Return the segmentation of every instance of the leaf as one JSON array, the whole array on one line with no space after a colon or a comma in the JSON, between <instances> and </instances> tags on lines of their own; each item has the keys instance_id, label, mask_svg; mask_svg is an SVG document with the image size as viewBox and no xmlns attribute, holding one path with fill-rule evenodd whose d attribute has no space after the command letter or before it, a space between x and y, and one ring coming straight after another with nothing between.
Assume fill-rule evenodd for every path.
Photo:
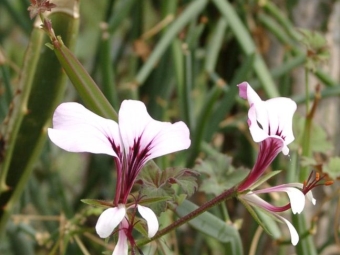
<instances>
[{"instance_id":1,"label":"leaf","mask_svg":"<svg viewBox=\"0 0 340 255\"><path fill-rule=\"evenodd\" d=\"M323 128L319 125L314 122L313 122L311 130L310 144L310 148L312 152L317 152L324 153L333 149L333 146L331 142L327 139L327 135ZM293 126L294 130L294 134L299 134L297 138L292 144L290 147L293 149L297 149L299 148L299 144L302 138L303 134L305 119L305 118L306 117L296 116L293 123L297 123L297 124Z\"/></svg>"},{"instance_id":2,"label":"leaf","mask_svg":"<svg viewBox=\"0 0 340 255\"><path fill-rule=\"evenodd\" d=\"M268 173L263 175L253 184L248 188L251 190L252 190L259 186L274 176L280 173L282 171L280 170L275 170L277 171L272 171Z\"/></svg>"},{"instance_id":3,"label":"leaf","mask_svg":"<svg viewBox=\"0 0 340 255\"><path fill-rule=\"evenodd\" d=\"M318 164L314 158L306 157L301 157L301 159L300 163L302 167L313 166L317 165Z\"/></svg>"},{"instance_id":4,"label":"leaf","mask_svg":"<svg viewBox=\"0 0 340 255\"><path fill-rule=\"evenodd\" d=\"M300 29L298 30L302 35L302 37L301 42L306 46L307 50L307 58L306 67L311 70L315 71L317 65L323 62L328 59L329 59L330 55L328 47L326 38L321 34L315 31L312 31L304 29Z\"/></svg>"},{"instance_id":5,"label":"leaf","mask_svg":"<svg viewBox=\"0 0 340 255\"><path fill-rule=\"evenodd\" d=\"M276 239L277 239L281 236L281 232L279 228L276 223L277 219L274 219L272 215L268 212L264 210L258 208L254 208L251 206L246 202L241 199L239 199L249 212L257 223L263 228L266 233L272 236Z\"/></svg>"},{"instance_id":6,"label":"leaf","mask_svg":"<svg viewBox=\"0 0 340 255\"><path fill-rule=\"evenodd\" d=\"M175 183L179 185L181 189L187 196L191 196L198 188L197 179L198 172L194 171L194 170L178 168L179 167L176 168L168 168L163 172L165 176L169 177L170 178L166 180L170 182L169 183L173 184Z\"/></svg>"},{"instance_id":7,"label":"leaf","mask_svg":"<svg viewBox=\"0 0 340 255\"><path fill-rule=\"evenodd\" d=\"M249 170L241 167L236 169L231 165L232 158L220 153L215 153L213 156L209 157L203 161L202 160L196 165L194 169L203 174L207 175L207 178L203 179L199 190L206 192L205 193L217 195L221 194L224 191L236 185L242 181L248 174Z\"/></svg>"},{"instance_id":8,"label":"leaf","mask_svg":"<svg viewBox=\"0 0 340 255\"><path fill-rule=\"evenodd\" d=\"M205 212L188 222L194 228L205 234L214 238L221 242L226 243L230 243L232 247L231 248L233 251L232 255L239 255L243 254L241 239L237 230L234 226L223 221L212 214L208 212ZM191 202L186 199L181 205L176 208L176 213L181 217L186 215L198 208L198 206Z\"/></svg>"},{"instance_id":9,"label":"leaf","mask_svg":"<svg viewBox=\"0 0 340 255\"><path fill-rule=\"evenodd\" d=\"M334 180L340 177L340 157L333 157L329 160L328 164L323 167L323 172L327 173L330 177Z\"/></svg>"},{"instance_id":10,"label":"leaf","mask_svg":"<svg viewBox=\"0 0 340 255\"><path fill-rule=\"evenodd\" d=\"M198 173L194 170L178 168L168 168L162 172L155 164L150 163L141 171L136 182L141 185L141 195L146 197L148 199L156 199L159 201L156 203L150 203L148 206L158 215L166 210L168 206L168 203L173 203L177 204L179 201L183 200L183 194L190 196L196 191L198 187L196 179ZM175 184L179 186L181 194L177 195L173 187Z\"/></svg>"},{"instance_id":11,"label":"leaf","mask_svg":"<svg viewBox=\"0 0 340 255\"><path fill-rule=\"evenodd\" d=\"M81 203L82 202L88 205L99 207L103 207L107 208L109 207L113 207L113 203L108 201L104 201L95 199L81 199Z\"/></svg>"}]
</instances>

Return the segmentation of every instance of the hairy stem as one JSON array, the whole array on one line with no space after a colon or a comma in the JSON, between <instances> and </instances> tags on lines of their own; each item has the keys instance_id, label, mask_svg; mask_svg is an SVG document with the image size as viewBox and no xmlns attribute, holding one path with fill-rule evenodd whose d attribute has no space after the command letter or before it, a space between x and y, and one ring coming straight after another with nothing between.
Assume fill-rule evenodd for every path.
<instances>
[{"instance_id":1,"label":"hairy stem","mask_svg":"<svg viewBox=\"0 0 340 255\"><path fill-rule=\"evenodd\" d=\"M144 245L150 242L159 238L177 228L184 224L203 213L213 207L235 196L237 192L237 191L236 187L232 187L232 188L225 191L218 196L211 200L207 202L195 210L183 217L174 222L168 226L159 231L158 232L155 236L149 239L144 239L137 242L137 245L140 246Z\"/></svg>"}]
</instances>

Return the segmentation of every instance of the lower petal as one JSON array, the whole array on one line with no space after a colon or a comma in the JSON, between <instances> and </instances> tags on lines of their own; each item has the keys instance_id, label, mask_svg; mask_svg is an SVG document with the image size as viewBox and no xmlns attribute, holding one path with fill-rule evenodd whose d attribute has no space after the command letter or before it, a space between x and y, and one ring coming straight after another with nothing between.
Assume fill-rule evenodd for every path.
<instances>
[{"instance_id":1,"label":"lower petal","mask_svg":"<svg viewBox=\"0 0 340 255\"><path fill-rule=\"evenodd\" d=\"M155 214L150 208L139 205L137 205L138 210L142 217L146 220L148 227L148 237L150 238L154 236L157 232L159 227L159 224L157 218Z\"/></svg>"},{"instance_id":2,"label":"lower petal","mask_svg":"<svg viewBox=\"0 0 340 255\"><path fill-rule=\"evenodd\" d=\"M288 220L281 216L277 215L275 215L279 218L287 225L291 236L291 243L295 246L299 241L299 236L295 228Z\"/></svg>"},{"instance_id":3,"label":"lower petal","mask_svg":"<svg viewBox=\"0 0 340 255\"><path fill-rule=\"evenodd\" d=\"M124 218L126 214L126 211L125 206L120 206L118 207L111 208L104 210L98 219L98 220L95 228L98 235L102 238L107 238Z\"/></svg>"},{"instance_id":4,"label":"lower petal","mask_svg":"<svg viewBox=\"0 0 340 255\"><path fill-rule=\"evenodd\" d=\"M128 255L128 242L127 237L124 230L124 226L123 225L121 230L119 230L119 234L118 241L112 254L113 255Z\"/></svg>"}]
</instances>

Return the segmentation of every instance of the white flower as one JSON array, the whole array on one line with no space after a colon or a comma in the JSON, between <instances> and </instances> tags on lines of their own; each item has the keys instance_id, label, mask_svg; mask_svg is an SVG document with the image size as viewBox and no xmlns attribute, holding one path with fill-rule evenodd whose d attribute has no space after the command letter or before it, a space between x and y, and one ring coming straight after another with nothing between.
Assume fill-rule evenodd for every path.
<instances>
[{"instance_id":1,"label":"white flower","mask_svg":"<svg viewBox=\"0 0 340 255\"><path fill-rule=\"evenodd\" d=\"M299 236L296 230L292 224L285 218L278 214L279 212L283 212L291 208L292 212L295 214L299 214L303 211L305 204L305 197L304 193L293 185L287 184L277 186L260 190L252 191L247 192L249 193L239 195L239 199L244 202L252 206L261 208L269 212L273 216L274 216L281 222L285 223L289 230L291 237L291 243L295 246L299 240ZM284 206L275 206L267 202L258 196L258 194L268 193L270 192L286 192L289 198L290 203Z\"/></svg>"},{"instance_id":2,"label":"white flower","mask_svg":"<svg viewBox=\"0 0 340 255\"><path fill-rule=\"evenodd\" d=\"M293 141L294 137L292 129L292 117L296 110L297 106L295 102L289 98L281 97L270 99L266 101L262 101L258 95L246 81L238 85L240 98L241 97L249 101L250 108L248 114L248 123L251 134L255 142L261 142L269 137L275 137L281 139L283 143L282 151L286 156L289 152L287 145Z\"/></svg>"},{"instance_id":3,"label":"white flower","mask_svg":"<svg viewBox=\"0 0 340 255\"><path fill-rule=\"evenodd\" d=\"M93 113L78 103L63 103L56 109L53 118L53 128L48 128L48 135L52 142L63 149L72 152L86 152L107 154L115 157L116 168L117 172L117 184L115 201L114 202L116 206L121 203L126 204L128 196L140 171L148 160L167 154L188 148L191 142L189 136L189 128L182 122L170 123L157 121L151 118L142 102L131 100L126 100L122 102L119 112L119 126L115 121L103 118Z\"/></svg>"}]
</instances>

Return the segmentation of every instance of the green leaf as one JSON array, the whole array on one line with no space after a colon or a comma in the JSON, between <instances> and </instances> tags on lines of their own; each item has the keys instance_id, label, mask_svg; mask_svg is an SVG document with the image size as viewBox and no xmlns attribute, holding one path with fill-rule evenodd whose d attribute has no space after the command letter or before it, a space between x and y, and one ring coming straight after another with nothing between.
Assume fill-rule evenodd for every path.
<instances>
[{"instance_id":1,"label":"green leaf","mask_svg":"<svg viewBox=\"0 0 340 255\"><path fill-rule=\"evenodd\" d=\"M323 128L319 125L314 122L312 124L311 133L310 148L312 152L319 152L324 153L333 149L333 146L331 142L327 139L327 135ZM299 134L297 138L292 144L290 147L293 149L297 149L299 148L299 144L302 138L303 131L304 129L305 117L295 115L293 123L296 123L293 128L294 128L294 134Z\"/></svg>"},{"instance_id":2,"label":"green leaf","mask_svg":"<svg viewBox=\"0 0 340 255\"><path fill-rule=\"evenodd\" d=\"M249 187L250 190L252 190L259 186L274 176L280 173L281 171L282 170L278 170L276 171L272 171L266 174L261 176L254 184Z\"/></svg>"},{"instance_id":3,"label":"green leaf","mask_svg":"<svg viewBox=\"0 0 340 255\"><path fill-rule=\"evenodd\" d=\"M219 153L215 153L213 156L209 157L203 161L202 160L195 166L195 170L208 176L204 178L200 187L200 190L205 192L205 193L217 195L221 194L224 191L236 185L242 181L248 174L250 170L243 168L239 168L235 169L231 164L232 158L226 155Z\"/></svg>"},{"instance_id":4,"label":"green leaf","mask_svg":"<svg viewBox=\"0 0 340 255\"><path fill-rule=\"evenodd\" d=\"M149 204L162 202L165 201L170 200L173 198L170 196L162 196L164 197L160 197L144 198L142 199L137 203L141 205L148 204L149 206Z\"/></svg>"},{"instance_id":5,"label":"green leaf","mask_svg":"<svg viewBox=\"0 0 340 255\"><path fill-rule=\"evenodd\" d=\"M166 210L169 202L176 203L180 200L177 199L183 200L183 197L177 195L173 187L176 183L180 188L180 192L186 195L190 196L196 191L198 187L196 179L197 174L194 170L178 168L168 168L162 172L155 164L150 163L141 172L138 177L137 183L142 185L141 191L141 195L147 198L152 200L156 199L159 201L156 203L150 203L149 207L158 215Z\"/></svg>"},{"instance_id":6,"label":"green leaf","mask_svg":"<svg viewBox=\"0 0 340 255\"><path fill-rule=\"evenodd\" d=\"M301 157L300 165L303 167L312 166L314 166L318 164L314 158L306 157Z\"/></svg>"},{"instance_id":7,"label":"green leaf","mask_svg":"<svg viewBox=\"0 0 340 255\"><path fill-rule=\"evenodd\" d=\"M340 157L333 157L329 160L328 164L323 167L323 172L327 173L332 179L338 179L336 178L340 177Z\"/></svg>"},{"instance_id":8,"label":"green leaf","mask_svg":"<svg viewBox=\"0 0 340 255\"><path fill-rule=\"evenodd\" d=\"M276 223L278 219L274 219L272 215L268 212L264 210L258 208L254 208L252 207L246 202L241 199L240 200L247 209L257 223L264 229L266 233L272 236L277 239L281 237L281 232Z\"/></svg>"},{"instance_id":9,"label":"green leaf","mask_svg":"<svg viewBox=\"0 0 340 255\"><path fill-rule=\"evenodd\" d=\"M13 104L12 114L9 113L10 121L7 128L8 133L3 135L6 139L6 147L5 157L0 167L0 207L4 209L0 209L0 235L5 231L6 225L14 206L18 205L23 191L31 176L33 168L41 152L46 139L47 127L55 109L65 92L66 80L66 76L62 67L59 63L53 52L46 48L45 43L49 40L37 23L33 29L21 71L19 84L17 88L20 92ZM73 49L76 41L79 22L78 5L78 1L68 1L67 5L60 2L60 8L50 13L48 18L52 20L55 32L63 36L66 45Z\"/></svg>"},{"instance_id":10,"label":"green leaf","mask_svg":"<svg viewBox=\"0 0 340 255\"><path fill-rule=\"evenodd\" d=\"M330 55L330 53L327 44L326 38L321 34L315 31L311 31L306 29L301 29L297 30L302 34L302 37L301 42L306 46L307 50L307 58L306 67L311 70L315 71L317 65L323 62L328 59L329 59Z\"/></svg>"},{"instance_id":11,"label":"green leaf","mask_svg":"<svg viewBox=\"0 0 340 255\"><path fill-rule=\"evenodd\" d=\"M106 207L104 208L112 207L113 205L113 203L108 201L104 201L95 199L83 199L80 201L88 205L99 207Z\"/></svg>"},{"instance_id":12,"label":"green leaf","mask_svg":"<svg viewBox=\"0 0 340 255\"><path fill-rule=\"evenodd\" d=\"M198 173L194 170L188 169L184 169L177 167L173 168L167 168L163 173L164 176L169 177L167 181L172 184L178 184L183 192L188 196L190 196L198 189L197 178Z\"/></svg>"},{"instance_id":13,"label":"green leaf","mask_svg":"<svg viewBox=\"0 0 340 255\"><path fill-rule=\"evenodd\" d=\"M236 255L243 254L241 239L237 230L234 226L223 221L212 214L207 211L188 222L194 228L205 234L210 236L216 239L221 242L226 243L230 243L233 252L230 254ZM177 207L176 212L180 217L182 217L188 214L198 208L198 206L191 202L186 199L181 205Z\"/></svg>"}]
</instances>

